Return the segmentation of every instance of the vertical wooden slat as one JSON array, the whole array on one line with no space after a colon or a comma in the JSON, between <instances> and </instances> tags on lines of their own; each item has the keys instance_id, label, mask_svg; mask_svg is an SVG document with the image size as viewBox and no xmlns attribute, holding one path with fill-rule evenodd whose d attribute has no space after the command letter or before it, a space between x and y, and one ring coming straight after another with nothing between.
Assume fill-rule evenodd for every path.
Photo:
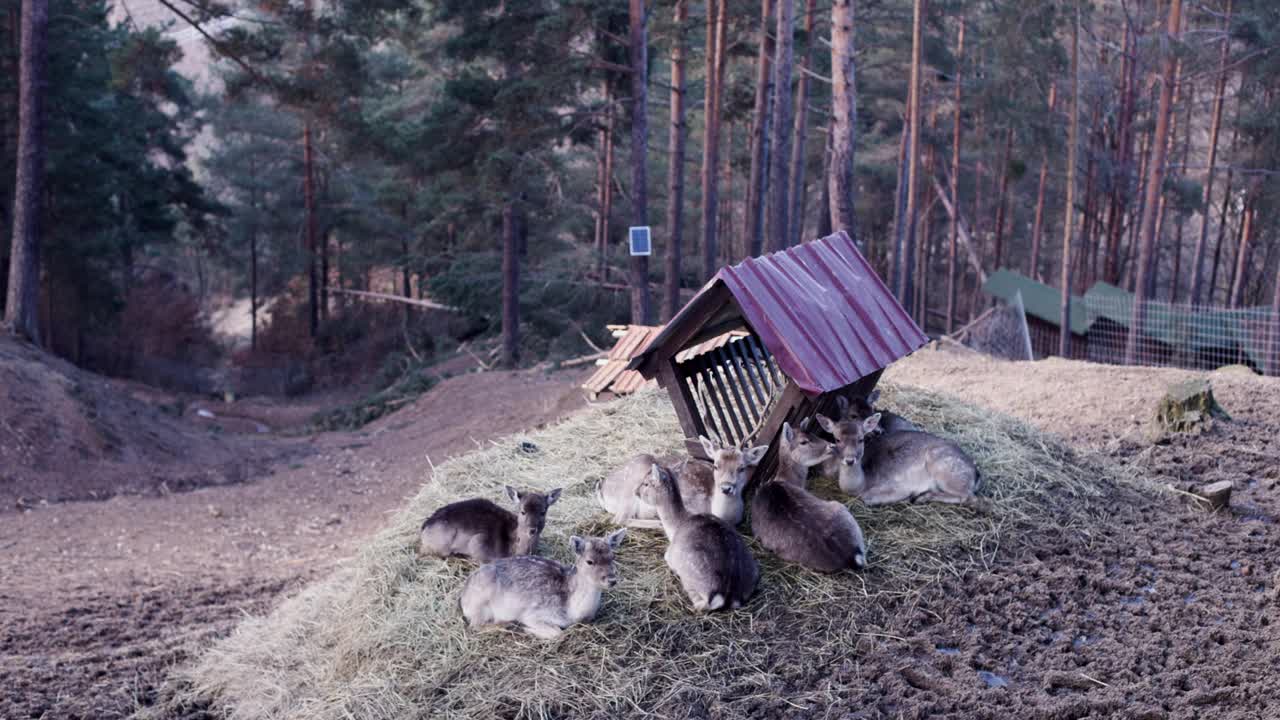
<instances>
[{"instance_id":1,"label":"vertical wooden slat","mask_svg":"<svg viewBox=\"0 0 1280 720\"><path fill-rule=\"evenodd\" d=\"M704 362L704 373L711 379L712 387L718 389L718 395L713 392L713 398L722 414L726 415L736 432L736 437L731 438L733 443L737 444L746 434L742 424L736 415L729 398L729 394L715 367L710 354L705 354L703 358Z\"/></svg>"},{"instance_id":2,"label":"vertical wooden slat","mask_svg":"<svg viewBox=\"0 0 1280 720\"><path fill-rule=\"evenodd\" d=\"M768 394L760 382L758 371L754 371L750 366L753 362L747 357L747 352L743 345L745 341L729 343L731 351L737 359L739 368L749 379L750 384L755 393L757 406L757 417L761 417L764 409L768 402Z\"/></svg>"},{"instance_id":3,"label":"vertical wooden slat","mask_svg":"<svg viewBox=\"0 0 1280 720\"><path fill-rule=\"evenodd\" d=\"M696 409L705 429L702 434L715 438L722 437L722 432L716 421L705 384L700 376L695 373L685 378L685 382L689 385L690 391L697 401Z\"/></svg>"},{"instance_id":4,"label":"vertical wooden slat","mask_svg":"<svg viewBox=\"0 0 1280 720\"><path fill-rule=\"evenodd\" d=\"M758 392L751 378L743 367L739 355L730 347L724 352L725 366L730 370L737 384L741 389L741 393L746 405L750 412L753 427L760 423L762 415Z\"/></svg>"},{"instance_id":5,"label":"vertical wooden slat","mask_svg":"<svg viewBox=\"0 0 1280 720\"><path fill-rule=\"evenodd\" d=\"M720 440L729 441L730 424L724 408L716 394L708 372L707 361L705 355L691 360L699 378L700 384L705 391L704 399L712 405L719 420Z\"/></svg>"},{"instance_id":6,"label":"vertical wooden slat","mask_svg":"<svg viewBox=\"0 0 1280 720\"><path fill-rule=\"evenodd\" d=\"M755 366L761 377L767 379L768 393L771 398L778 390L779 386L772 374L771 370L767 362L765 354L754 336L749 336L747 339L749 349L754 357L756 362Z\"/></svg>"},{"instance_id":7,"label":"vertical wooden slat","mask_svg":"<svg viewBox=\"0 0 1280 720\"><path fill-rule=\"evenodd\" d=\"M668 392L682 428L687 436L695 437L705 433L705 428L700 418L696 417L696 404L673 360L659 364L659 382Z\"/></svg>"},{"instance_id":8,"label":"vertical wooden slat","mask_svg":"<svg viewBox=\"0 0 1280 720\"><path fill-rule=\"evenodd\" d=\"M748 411L749 405L744 402L745 384L741 378L729 373L733 366L731 360L722 347L715 350L716 361L716 368L724 382L728 387L735 401L744 426L742 438L747 437L758 422L758 417L753 418Z\"/></svg>"}]
</instances>

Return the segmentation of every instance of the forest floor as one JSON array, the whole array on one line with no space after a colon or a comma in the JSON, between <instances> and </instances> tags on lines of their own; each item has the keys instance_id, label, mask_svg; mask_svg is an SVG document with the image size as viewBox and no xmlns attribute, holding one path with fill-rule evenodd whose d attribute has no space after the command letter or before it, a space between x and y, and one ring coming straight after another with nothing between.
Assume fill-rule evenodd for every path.
<instances>
[{"instance_id":1,"label":"forest floor","mask_svg":"<svg viewBox=\"0 0 1280 720\"><path fill-rule=\"evenodd\" d=\"M762 679L757 717L1005 717L1258 718L1280 699L1280 623L1272 624L1280 590L1280 381L1232 373L1212 373L1215 394L1235 419L1197 435L1154 444L1147 424L1166 385L1196 373L1104 366L1058 360L1013 364L965 354L925 350L891 368L885 380L935 389L1026 420L1159 482L1232 480L1236 486L1231 512L1208 514L1166 495L1115 509L1115 522L1089 537L1045 527L1024 552L1004 554L985 572L967 574L886 606L863 608L870 631L843 664L816 666L798 654L785 674ZM441 383L416 403L357 432L294 438L275 432L310 414L293 403L241 402L236 410L254 431L212 433L189 416L167 420L166 431L213 448L189 448L190 465L220 458L219 442L252 459L238 482L156 495L154 482L105 501L74 500L0 508L0 717L117 717L148 701L167 667L305 582L333 568L426 478L419 469L494 437L562 418L582 404L581 373L466 374ZM799 689L820 691L832 701L826 709L798 710L784 698ZM7 404L0 407L0 460L6 443ZM715 708L690 708L690 717L716 717ZM166 460L177 474L186 464L181 456ZM163 475L165 466L153 458L147 471ZM75 476L93 485L88 463ZM255 455L236 443L261 446Z\"/></svg>"}]
</instances>

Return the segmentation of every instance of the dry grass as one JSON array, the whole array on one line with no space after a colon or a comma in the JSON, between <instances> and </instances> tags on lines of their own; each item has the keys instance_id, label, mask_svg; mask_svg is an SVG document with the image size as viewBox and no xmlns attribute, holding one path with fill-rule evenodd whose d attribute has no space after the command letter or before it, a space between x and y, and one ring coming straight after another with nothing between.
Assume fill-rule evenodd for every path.
<instances>
[{"instance_id":1,"label":"dry grass","mask_svg":"<svg viewBox=\"0 0 1280 720\"><path fill-rule=\"evenodd\" d=\"M820 575L780 562L752 543L764 571L759 594L739 612L701 617L691 614L687 600L661 559L665 541L658 532L632 531L619 553L621 583L608 593L596 622L574 628L550 645L511 630L471 631L457 609L458 592L472 567L463 561L417 560L413 547L422 517L446 502L469 496L500 498L505 483L548 489L563 485L565 494L549 515L542 552L567 560L570 534L601 534L610 529L608 517L595 505L592 489L604 472L640 451L674 451L681 447L680 433L665 396L652 392L585 411L557 427L504 441L447 463L349 566L288 600L268 617L250 619L173 678L166 707L199 706L236 718L428 718L688 716L694 707L731 717L747 714L760 703L767 678L795 663L842 662L876 634L867 612L895 597L919 592L941 574L981 568L1029 529L1048 525L1086 528L1103 516L1116 482L1104 466L1022 423L931 392L885 386L883 403L933 431L954 439L971 453L985 476L982 492L992 503L987 511L936 505L869 508L849 501L869 540L871 568L863 574ZM822 690L797 690L785 701L800 706L823 702ZM818 481L817 493L836 497L834 482Z\"/></svg>"}]
</instances>

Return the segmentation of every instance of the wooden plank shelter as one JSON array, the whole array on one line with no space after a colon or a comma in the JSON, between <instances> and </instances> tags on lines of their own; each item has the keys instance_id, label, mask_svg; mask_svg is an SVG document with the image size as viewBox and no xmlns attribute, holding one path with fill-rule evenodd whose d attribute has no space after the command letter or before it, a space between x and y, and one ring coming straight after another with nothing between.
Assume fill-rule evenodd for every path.
<instances>
[{"instance_id":1,"label":"wooden plank shelter","mask_svg":"<svg viewBox=\"0 0 1280 720\"><path fill-rule=\"evenodd\" d=\"M924 345L928 339L900 305L844 231L720 270L627 366L648 378L655 378L671 397L691 455L705 457L697 436L706 435L740 447L765 444L771 447L752 479L771 473L776 459L776 439L784 421L797 422L815 412L831 413L839 393L869 394L887 365Z\"/></svg>"}]
</instances>

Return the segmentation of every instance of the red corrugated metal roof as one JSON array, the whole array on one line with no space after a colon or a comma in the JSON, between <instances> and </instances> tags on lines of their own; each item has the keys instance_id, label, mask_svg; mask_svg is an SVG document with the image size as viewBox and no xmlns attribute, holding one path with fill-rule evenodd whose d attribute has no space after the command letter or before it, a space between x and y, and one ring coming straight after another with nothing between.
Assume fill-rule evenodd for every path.
<instances>
[{"instance_id":1,"label":"red corrugated metal roof","mask_svg":"<svg viewBox=\"0 0 1280 720\"><path fill-rule=\"evenodd\" d=\"M884 367L924 345L928 340L865 260L848 235L843 232L722 269L685 308L693 308L720 283L730 292L744 319L776 359L779 367L806 393L814 395L839 389ZM695 314L684 310L649 345L649 350L658 349L684 318ZM639 368L645 361L648 351L631 362L631 368Z\"/></svg>"}]
</instances>

